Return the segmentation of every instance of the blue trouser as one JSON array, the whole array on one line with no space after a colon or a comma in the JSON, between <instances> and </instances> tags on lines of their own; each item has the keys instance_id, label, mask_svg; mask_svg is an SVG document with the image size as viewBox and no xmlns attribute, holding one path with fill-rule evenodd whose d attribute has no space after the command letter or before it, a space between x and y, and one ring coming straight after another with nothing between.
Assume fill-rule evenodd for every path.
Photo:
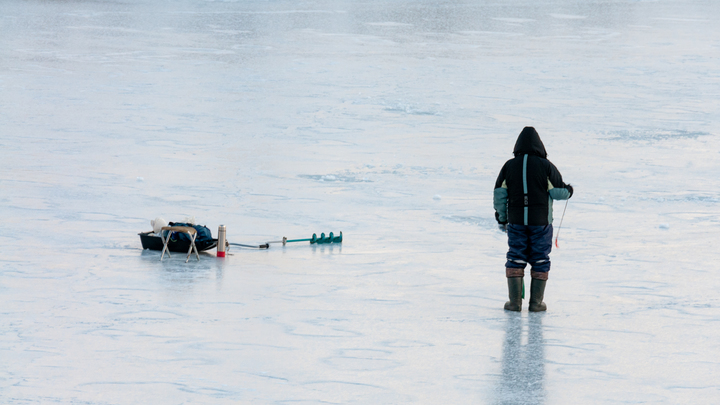
<instances>
[{"instance_id":1,"label":"blue trouser","mask_svg":"<svg viewBox=\"0 0 720 405\"><path fill-rule=\"evenodd\" d=\"M550 269L550 261L549 257L552 247L552 243L553 229L552 225L538 226L531 226L512 224L508 224L507 227L509 249L507 255L506 267L511 268L524 269L528 263L531 264L533 272L548 272Z\"/></svg>"}]
</instances>

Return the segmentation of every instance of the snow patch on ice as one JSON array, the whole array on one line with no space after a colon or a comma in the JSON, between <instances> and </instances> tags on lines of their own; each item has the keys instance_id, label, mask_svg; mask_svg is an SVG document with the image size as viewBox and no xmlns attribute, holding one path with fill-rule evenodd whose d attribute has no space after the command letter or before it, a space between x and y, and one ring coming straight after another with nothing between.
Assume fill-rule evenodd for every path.
<instances>
[{"instance_id":1,"label":"snow patch on ice","mask_svg":"<svg viewBox=\"0 0 720 405\"><path fill-rule=\"evenodd\" d=\"M413 115L439 115L438 112L429 108L423 108L413 104L408 104L401 102L398 102L389 104L383 103L385 106L384 111L403 113Z\"/></svg>"},{"instance_id":2,"label":"snow patch on ice","mask_svg":"<svg viewBox=\"0 0 720 405\"><path fill-rule=\"evenodd\" d=\"M482 227L480 228L492 229L496 228L497 223L494 218L490 218L478 216L449 215L446 215L441 218L451 222L457 223Z\"/></svg>"},{"instance_id":3,"label":"snow patch on ice","mask_svg":"<svg viewBox=\"0 0 720 405\"><path fill-rule=\"evenodd\" d=\"M710 21L710 20L699 18L688 18L668 17L657 17L651 19L661 21L686 22L690 22L694 23L701 22L706 22Z\"/></svg>"},{"instance_id":4,"label":"snow patch on ice","mask_svg":"<svg viewBox=\"0 0 720 405\"><path fill-rule=\"evenodd\" d=\"M552 18L561 19L576 19L574 20L581 19L585 19L588 17L587 16L564 14L551 13L548 15L552 17Z\"/></svg>"},{"instance_id":5,"label":"snow patch on ice","mask_svg":"<svg viewBox=\"0 0 720 405\"><path fill-rule=\"evenodd\" d=\"M348 183L369 182L373 182L365 176L345 175L335 175L331 174L323 175L310 175L302 174L297 176L306 179L324 182L344 182Z\"/></svg>"},{"instance_id":6,"label":"snow patch on ice","mask_svg":"<svg viewBox=\"0 0 720 405\"><path fill-rule=\"evenodd\" d=\"M623 130L606 132L605 135L607 140L617 141L659 141L673 139L696 139L700 137L711 135L707 132L697 131L654 129L646 129L644 130Z\"/></svg>"},{"instance_id":7,"label":"snow patch on ice","mask_svg":"<svg viewBox=\"0 0 720 405\"><path fill-rule=\"evenodd\" d=\"M536 20L532 19L520 18L492 18L493 20L503 22L510 23L519 24L536 21Z\"/></svg>"},{"instance_id":8,"label":"snow patch on ice","mask_svg":"<svg viewBox=\"0 0 720 405\"><path fill-rule=\"evenodd\" d=\"M389 27L410 27L414 26L411 24L396 22L372 22L370 23L366 23L366 25L374 26Z\"/></svg>"},{"instance_id":9,"label":"snow patch on ice","mask_svg":"<svg viewBox=\"0 0 720 405\"><path fill-rule=\"evenodd\" d=\"M518 32L512 32L490 31L467 30L466 30L458 31L459 34L472 35L485 35L498 36L513 37L522 36L525 34Z\"/></svg>"}]
</instances>

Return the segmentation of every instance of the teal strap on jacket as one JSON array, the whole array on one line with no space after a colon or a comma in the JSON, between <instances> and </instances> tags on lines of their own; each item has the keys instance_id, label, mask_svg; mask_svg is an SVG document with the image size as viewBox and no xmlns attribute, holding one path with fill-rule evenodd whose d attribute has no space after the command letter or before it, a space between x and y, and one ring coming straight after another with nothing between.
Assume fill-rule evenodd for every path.
<instances>
[{"instance_id":1,"label":"teal strap on jacket","mask_svg":"<svg viewBox=\"0 0 720 405\"><path fill-rule=\"evenodd\" d=\"M527 173L527 163L528 155L525 153L523 161L523 181L524 203L524 225L528 226L529 208L528 194Z\"/></svg>"}]
</instances>

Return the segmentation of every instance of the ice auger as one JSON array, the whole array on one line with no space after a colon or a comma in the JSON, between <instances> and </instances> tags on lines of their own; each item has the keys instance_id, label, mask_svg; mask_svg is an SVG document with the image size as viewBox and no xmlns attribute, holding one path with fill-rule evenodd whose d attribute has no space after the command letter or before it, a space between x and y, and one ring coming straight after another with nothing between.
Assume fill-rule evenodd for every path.
<instances>
[{"instance_id":1,"label":"ice auger","mask_svg":"<svg viewBox=\"0 0 720 405\"><path fill-rule=\"evenodd\" d=\"M305 239L294 239L290 240L286 237L281 238L283 240L266 242L265 244L257 245L253 245L234 243L228 242L226 238L226 228L224 225L220 225L218 229L217 250L217 257L225 257L227 251L229 250L230 246L234 246L257 249L269 249L271 243L281 243L284 247L287 243L302 242L310 242L310 244L328 244L333 243L337 244L342 243L342 231L337 237L331 231L327 237L323 232L319 237L314 233L311 238Z\"/></svg>"},{"instance_id":2,"label":"ice auger","mask_svg":"<svg viewBox=\"0 0 720 405\"><path fill-rule=\"evenodd\" d=\"M339 236L335 236L331 231L327 237L325 233L321 233L320 238L314 233L311 238L305 239L293 239L291 240L284 236L281 241L273 241L267 242L267 244L274 243L282 243L284 247L287 243L302 242L310 242L310 244L321 244L338 243L342 243L342 232L340 232Z\"/></svg>"}]
</instances>

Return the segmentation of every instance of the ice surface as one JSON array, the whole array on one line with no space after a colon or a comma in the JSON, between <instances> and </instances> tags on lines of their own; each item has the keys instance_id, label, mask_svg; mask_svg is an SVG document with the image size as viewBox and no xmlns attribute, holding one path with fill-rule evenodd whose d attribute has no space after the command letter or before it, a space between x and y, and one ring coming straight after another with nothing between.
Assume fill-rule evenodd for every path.
<instances>
[{"instance_id":1,"label":"ice surface","mask_svg":"<svg viewBox=\"0 0 720 405\"><path fill-rule=\"evenodd\" d=\"M720 307L717 257L720 226L720 145L717 129L720 107L720 5L711 1L369 1L78 1L6 0L0 6L0 213L4 221L0 247L0 402L11 404L351 403L494 404L717 404L720 400ZM504 236L494 223L491 197L495 178L524 125L536 126L554 162L577 191L567 208L547 290L545 314L505 314ZM159 216L174 221L193 216L214 231L225 223L231 243L251 243L343 231L343 245L274 247L267 251L234 249L223 261L207 253L185 265L182 254L160 263L159 252L142 251L137 233L150 230L149 220Z\"/></svg>"}]
</instances>

